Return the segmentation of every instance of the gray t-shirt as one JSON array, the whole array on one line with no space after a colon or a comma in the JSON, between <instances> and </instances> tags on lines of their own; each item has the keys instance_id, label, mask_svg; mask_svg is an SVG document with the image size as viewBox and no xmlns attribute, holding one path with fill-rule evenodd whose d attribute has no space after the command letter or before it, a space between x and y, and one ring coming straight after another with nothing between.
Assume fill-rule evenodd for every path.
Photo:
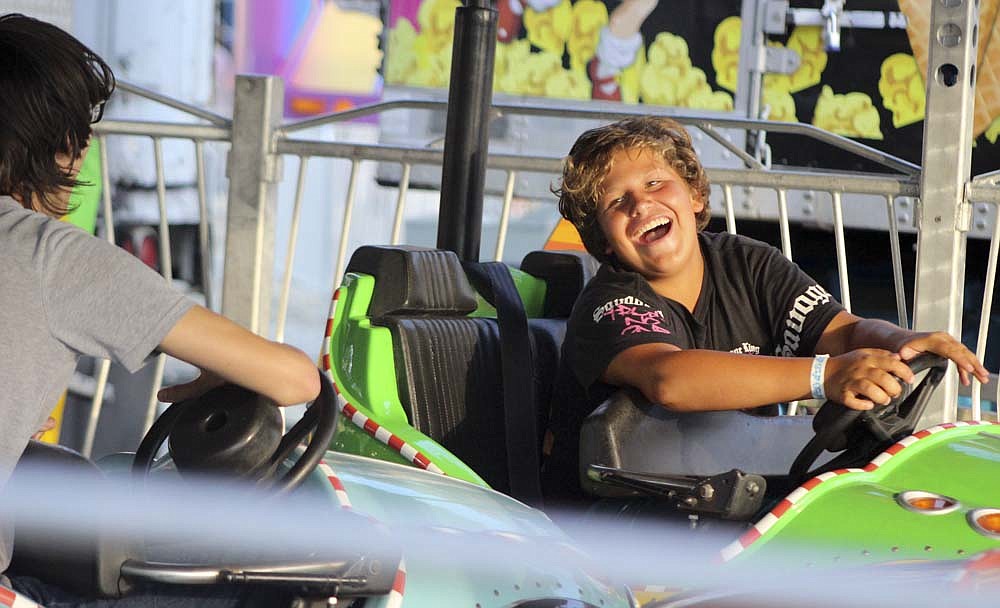
<instances>
[{"instance_id":1,"label":"gray t-shirt","mask_svg":"<svg viewBox=\"0 0 1000 608\"><path fill-rule=\"evenodd\" d=\"M26 210L10 197L0 195L0 489L4 486L32 434L40 427L67 386L80 354L117 360L130 371L136 371L193 303L175 290L164 279L128 253L69 224ZM0 574L10 562L11 536L7 525L0 521Z\"/></svg>"}]
</instances>

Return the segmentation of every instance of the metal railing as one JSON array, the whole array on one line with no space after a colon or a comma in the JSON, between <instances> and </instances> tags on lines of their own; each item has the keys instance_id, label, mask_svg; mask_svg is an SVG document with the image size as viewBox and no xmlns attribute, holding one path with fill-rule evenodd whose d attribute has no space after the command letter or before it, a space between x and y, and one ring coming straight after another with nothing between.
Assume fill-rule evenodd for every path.
<instances>
[{"instance_id":1,"label":"metal railing","mask_svg":"<svg viewBox=\"0 0 1000 608\"><path fill-rule=\"evenodd\" d=\"M259 333L268 333L272 289L277 285L276 339L284 339L293 286L292 278L301 227L311 221L302 217L309 164L315 158L343 159L350 163L350 174L343 190L343 211L330 276L334 283L340 280L348 255L363 163L394 163L400 167L400 180L393 186L395 201L390 241L399 244L411 187L411 170L418 165L441 166L442 151L427 146L344 142L303 137L301 131L401 110L442 111L444 102L387 102L307 120L280 124L282 85L275 77L240 76L232 120L124 83L120 88L187 113L194 122L181 123L105 120L94 128L102 144L103 232L108 241L115 242L107 150L108 137L147 137L154 151L157 207L159 216L161 271L168 279L172 273L169 211L162 147L164 138L192 141L196 161L199 231L206 302L215 302L211 280L206 199L205 142L230 142L231 148L228 161L229 193L224 288L221 311ZM817 204L827 198L841 302L850 310L852 276L845 236L842 199L845 194L867 195L874 204L884 207L890 229L887 234L892 262L892 286L898 324L907 328L911 322L905 294L897 208L899 198L918 199L921 188L919 166L808 125L699 115L671 116L730 152L743 166L707 168L728 232L738 232L733 187L767 190L775 199L780 247L784 255L794 261L788 208L789 193L808 190ZM817 140L880 165L886 172L844 172L785 167L768 167L730 142L719 130L782 132ZM561 169L561 158L527 154L490 154L487 167L505 174L494 259L500 260L505 252L517 177L525 173L548 175L554 184ZM278 207L276 184L282 180L280 158L298 158L284 266L278 280L274 281L274 210ZM607 121L638 113L558 109L542 106L499 104L493 110L498 115L526 114L554 121L580 118ZM997 264L1000 222L994 222L977 353L984 358ZM1000 202L999 174L989 174L975 178L969 189L969 202L994 209ZM109 366L102 362L82 450L87 455L91 452ZM158 409L155 395L162 380L164 356L159 356L147 406L146 429ZM977 384L972 391L974 418L980 418L981 390Z\"/></svg>"},{"instance_id":2,"label":"metal railing","mask_svg":"<svg viewBox=\"0 0 1000 608\"><path fill-rule=\"evenodd\" d=\"M173 273L166 179L162 146L163 139L178 139L192 141L194 149L199 216L198 242L202 252L201 261L202 288L207 302L212 302L212 287L209 251L209 242L204 143L208 141L227 141L231 138L230 120L208 111L119 80L119 89L154 101L209 123L174 123L141 121L105 120L95 125L94 132L100 143L101 161L102 222L101 231L108 242L116 243L114 212L112 204L112 186L108 156L109 137L125 136L149 139L153 154L158 221L158 252L160 272L168 280L172 279ZM110 371L110 361L104 359L97 364L96 384L81 441L81 453L89 457L92 453ZM156 395L161 385L167 356L160 353L154 360L154 374L145 408L143 430L148 429L154 421L158 406Z\"/></svg>"}]
</instances>

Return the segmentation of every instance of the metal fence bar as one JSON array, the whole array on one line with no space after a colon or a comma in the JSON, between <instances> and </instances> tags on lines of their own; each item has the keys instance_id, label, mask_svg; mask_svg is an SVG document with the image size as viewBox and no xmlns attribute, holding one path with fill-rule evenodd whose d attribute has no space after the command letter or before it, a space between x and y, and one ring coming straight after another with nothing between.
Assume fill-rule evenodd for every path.
<instances>
[{"instance_id":1,"label":"metal fence bar","mask_svg":"<svg viewBox=\"0 0 1000 608\"><path fill-rule=\"evenodd\" d=\"M727 230L730 234L737 234L735 220L735 215L733 199L732 186L729 182L723 184L724 207Z\"/></svg>"},{"instance_id":2,"label":"metal fence bar","mask_svg":"<svg viewBox=\"0 0 1000 608\"><path fill-rule=\"evenodd\" d=\"M969 189L969 200L972 201L986 203L991 203L995 205L1000 205L1000 184L996 184L981 182L976 183L972 183Z\"/></svg>"},{"instance_id":3,"label":"metal fence bar","mask_svg":"<svg viewBox=\"0 0 1000 608\"><path fill-rule=\"evenodd\" d=\"M747 167L763 170L765 167L760 161L737 145L727 139L715 129L713 125L707 122L692 123L695 126L724 148L732 153L743 161Z\"/></svg>"},{"instance_id":4,"label":"metal fence bar","mask_svg":"<svg viewBox=\"0 0 1000 608\"><path fill-rule=\"evenodd\" d=\"M888 176L884 174L778 170L760 171L741 169L706 168L706 172L713 183L780 188L799 190L838 190L861 194L912 196L919 196L919 184L916 178L909 176ZM340 143L305 140L278 140L274 146L278 154L318 156L337 158L353 158L386 162L437 165L441 165L442 157L441 151L375 144ZM508 154L491 154L488 160L488 168L502 171L513 170L526 172L560 174L562 166L562 158Z\"/></svg>"},{"instance_id":5,"label":"metal fence bar","mask_svg":"<svg viewBox=\"0 0 1000 608\"><path fill-rule=\"evenodd\" d=\"M502 261L502 255L504 250L509 222L510 210L512 202L515 183L517 173L514 171L508 171L503 200L502 210L498 230L498 234L494 257L494 261Z\"/></svg>"},{"instance_id":6,"label":"metal fence bar","mask_svg":"<svg viewBox=\"0 0 1000 608\"><path fill-rule=\"evenodd\" d=\"M910 177L896 177L873 174L824 172L766 171L755 171L743 169L726 169L710 168L705 170L713 183L728 183L735 185L762 187L771 189L840 191L860 194L910 196L915 197L920 195L918 180Z\"/></svg>"},{"instance_id":7,"label":"metal fence bar","mask_svg":"<svg viewBox=\"0 0 1000 608\"><path fill-rule=\"evenodd\" d=\"M683 124L701 129L711 136L708 130L717 127L756 131L764 130L774 133L796 134L820 141L867 159L907 175L919 175L920 167L913 163L808 124L779 122L764 120L720 116L709 111L702 114L670 114L671 118ZM277 131L278 139L284 139L288 134L324 125L383 113L392 110L401 109L446 110L448 104L442 101L398 100L379 103L284 125ZM499 115L537 116L565 119L587 119L601 121L612 121L630 117L648 115L653 109L648 107L615 111L569 108L556 106L513 104L492 104L491 111Z\"/></svg>"},{"instance_id":8,"label":"metal fence bar","mask_svg":"<svg viewBox=\"0 0 1000 608\"><path fill-rule=\"evenodd\" d=\"M903 277L898 225L893 196L886 196L889 227L890 248L892 261L894 286L896 299L898 323L901 328L909 328L904 282Z\"/></svg>"},{"instance_id":9,"label":"metal fence bar","mask_svg":"<svg viewBox=\"0 0 1000 608\"><path fill-rule=\"evenodd\" d=\"M153 141L156 177L156 188L159 213L159 249L161 273L168 282L172 282L172 263L169 228L166 203L166 191L161 137L154 137ZM159 402L157 398L157 394L162 384L166 360L166 355L161 353L156 358L152 383L143 426L143 435L151 427L156 417Z\"/></svg>"},{"instance_id":10,"label":"metal fence bar","mask_svg":"<svg viewBox=\"0 0 1000 608\"><path fill-rule=\"evenodd\" d=\"M164 122L160 121L130 121L105 119L93 126L94 132L99 135L124 135L186 139L196 139L208 141L230 141L232 132L231 128L209 125L204 125Z\"/></svg>"},{"instance_id":11,"label":"metal fence bar","mask_svg":"<svg viewBox=\"0 0 1000 608\"><path fill-rule=\"evenodd\" d=\"M1000 252L1000 217L994 224L989 249L982 306L980 315L979 330L976 349L976 356L981 361L985 361L986 344L989 330L993 296L996 280L998 256ZM981 392L982 386L977 380L972 379L972 414L973 420L980 420L982 408L981 399Z\"/></svg>"},{"instance_id":12,"label":"metal fence bar","mask_svg":"<svg viewBox=\"0 0 1000 608\"><path fill-rule=\"evenodd\" d=\"M339 244L334 276L333 285L339 285L343 272L344 265L346 261L348 242L356 193L357 182L360 164L360 159L354 157L352 160L351 171L346 199Z\"/></svg>"},{"instance_id":13,"label":"metal fence bar","mask_svg":"<svg viewBox=\"0 0 1000 608\"><path fill-rule=\"evenodd\" d=\"M788 212L787 191L782 188L776 189L778 205L780 239L782 251L785 257L789 260L793 260L791 245L790 229Z\"/></svg>"},{"instance_id":14,"label":"metal fence bar","mask_svg":"<svg viewBox=\"0 0 1000 608\"><path fill-rule=\"evenodd\" d=\"M80 451L85 457L90 458L92 454L96 431L103 405L105 392L111 364L110 359L99 359L95 388L84 430ZM115 244L115 234L112 214L109 169L107 159L107 137L101 134L98 138L100 145L100 155L102 190L102 208L105 237L111 244Z\"/></svg>"},{"instance_id":15,"label":"metal fence bar","mask_svg":"<svg viewBox=\"0 0 1000 608\"><path fill-rule=\"evenodd\" d=\"M199 206L199 230L198 238L200 254L200 263L202 288L207 308L212 308L214 291L212 285L208 214L206 187L204 147L204 142L195 140L196 170L197 174L196 178Z\"/></svg>"},{"instance_id":16,"label":"metal fence bar","mask_svg":"<svg viewBox=\"0 0 1000 608\"><path fill-rule=\"evenodd\" d=\"M908 175L918 175L921 169L918 165L849 139L829 132L809 124L739 118L722 117L707 113L703 116L670 114L670 117L685 125L696 125L707 122L716 127L758 131L765 130L771 133L795 134L817 140ZM524 115L553 116L564 118L588 118L598 120L615 120L626 117L649 114L650 108L643 108L632 111L608 112L597 110L588 110L566 109L555 112L551 109L528 106L506 106L502 104L494 104L493 109Z\"/></svg>"},{"instance_id":17,"label":"metal fence bar","mask_svg":"<svg viewBox=\"0 0 1000 608\"><path fill-rule=\"evenodd\" d=\"M390 242L393 246L399 244L407 197L411 174L412 165L408 163L402 163L402 174L399 182L396 206L392 231L390 239Z\"/></svg>"},{"instance_id":18,"label":"metal fence bar","mask_svg":"<svg viewBox=\"0 0 1000 608\"><path fill-rule=\"evenodd\" d=\"M733 185L758 186L774 189L779 188L799 190L838 190L861 194L912 196L920 196L919 184L916 177L867 173L767 170L705 168L710 180L719 184L727 182ZM418 149L401 146L374 144L342 143L309 140L286 139L275 142L275 151L280 154L317 156L337 158L355 158L384 162L441 165L442 153L438 150ZM508 154L492 154L488 159L488 169L560 174L562 166L562 158Z\"/></svg>"},{"instance_id":19,"label":"metal fence bar","mask_svg":"<svg viewBox=\"0 0 1000 608\"><path fill-rule=\"evenodd\" d=\"M288 244L286 254L282 284L279 297L279 308L276 323L275 341L283 342L285 329L294 261L300 224L302 200L308 163L308 157L299 157L299 165Z\"/></svg>"},{"instance_id":20,"label":"metal fence bar","mask_svg":"<svg viewBox=\"0 0 1000 608\"><path fill-rule=\"evenodd\" d=\"M159 213L159 244L160 266L161 273L168 282L172 282L173 271L170 241L170 229L167 211L166 198L166 190L162 144L162 138L153 137L157 201Z\"/></svg>"},{"instance_id":21,"label":"metal fence bar","mask_svg":"<svg viewBox=\"0 0 1000 608\"><path fill-rule=\"evenodd\" d=\"M841 302L849 313L852 309L846 255L846 250L842 204L841 195L840 191L832 191L832 198L834 226L838 273L841 289Z\"/></svg>"},{"instance_id":22,"label":"metal fence bar","mask_svg":"<svg viewBox=\"0 0 1000 608\"><path fill-rule=\"evenodd\" d=\"M408 109L431 110L446 110L448 104L443 101L419 100L394 100L374 103L338 112L284 124L276 132L277 137L282 137L294 132L306 130L322 126L366 117L377 116L393 110Z\"/></svg>"},{"instance_id":23,"label":"metal fence bar","mask_svg":"<svg viewBox=\"0 0 1000 608\"><path fill-rule=\"evenodd\" d=\"M148 89L123 81L118 81L116 85L118 89L143 97L202 119L206 120L216 125L223 126L228 126L231 122L231 120L208 110L175 99Z\"/></svg>"}]
</instances>

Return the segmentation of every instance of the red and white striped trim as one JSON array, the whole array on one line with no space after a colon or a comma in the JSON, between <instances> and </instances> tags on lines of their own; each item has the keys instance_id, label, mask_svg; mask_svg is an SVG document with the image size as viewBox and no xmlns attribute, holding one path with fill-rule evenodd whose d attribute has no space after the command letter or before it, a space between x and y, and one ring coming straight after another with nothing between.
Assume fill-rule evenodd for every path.
<instances>
[{"instance_id":1,"label":"red and white striped trim","mask_svg":"<svg viewBox=\"0 0 1000 608\"><path fill-rule=\"evenodd\" d=\"M14 591L6 587L0 586L0 607L7 608L43 608L42 606L33 601L28 599Z\"/></svg>"},{"instance_id":2,"label":"red and white striped trim","mask_svg":"<svg viewBox=\"0 0 1000 608\"><path fill-rule=\"evenodd\" d=\"M899 441L888 448L865 466L863 470L868 472L873 471L884 465L885 463L902 450L919 440L942 431L954 428L968 426L991 425L996 424L989 421L957 421L959 422L946 423L922 430Z\"/></svg>"},{"instance_id":3,"label":"red and white striped trim","mask_svg":"<svg viewBox=\"0 0 1000 608\"><path fill-rule=\"evenodd\" d=\"M964 426L993 425L988 421L950 422L920 431L903 439L889 447L861 469L840 469L821 474L807 481L791 493L774 508L738 539L721 550L720 557L725 562L734 558L764 535L791 507L797 503L809 492L826 480L848 473L859 473L875 471L898 453L921 439L945 430Z\"/></svg>"},{"instance_id":4,"label":"red and white striped trim","mask_svg":"<svg viewBox=\"0 0 1000 608\"><path fill-rule=\"evenodd\" d=\"M792 492L752 527L737 539L721 550L720 554L722 561L729 561L755 542L768 531L792 506L796 504L813 489L825 481L838 476L849 473L863 472L862 469L852 468L850 469L840 469L824 473L810 479Z\"/></svg>"},{"instance_id":5,"label":"red and white striped trim","mask_svg":"<svg viewBox=\"0 0 1000 608\"><path fill-rule=\"evenodd\" d=\"M327 478L334 490L339 503L342 508L350 509L352 505L344 487L341 481L325 460L320 462L319 468Z\"/></svg>"},{"instance_id":6,"label":"red and white striped trim","mask_svg":"<svg viewBox=\"0 0 1000 608\"><path fill-rule=\"evenodd\" d=\"M373 437L402 455L407 461L420 468L440 474L445 474L437 465L433 464L427 456L362 413L342 396L333 376L330 358L330 350L333 324L339 295L339 289L334 292L328 317L325 334L322 346L322 361L323 369L329 378L337 394L337 404L342 414L346 416L357 426Z\"/></svg>"},{"instance_id":7,"label":"red and white striped trim","mask_svg":"<svg viewBox=\"0 0 1000 608\"><path fill-rule=\"evenodd\" d=\"M386 608L400 608L402 604L406 581L406 572L405 559L401 559L393 584L386 603Z\"/></svg>"}]
</instances>

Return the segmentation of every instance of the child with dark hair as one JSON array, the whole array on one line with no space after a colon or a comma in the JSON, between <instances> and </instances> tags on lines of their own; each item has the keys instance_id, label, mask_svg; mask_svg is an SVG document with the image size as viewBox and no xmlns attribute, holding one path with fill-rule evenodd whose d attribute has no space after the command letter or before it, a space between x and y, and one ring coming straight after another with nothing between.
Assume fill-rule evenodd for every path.
<instances>
[{"instance_id":1,"label":"child with dark hair","mask_svg":"<svg viewBox=\"0 0 1000 608\"><path fill-rule=\"evenodd\" d=\"M196 365L203 371L194 382L161 390L160 399L168 402L194 397L226 381L240 384L284 405L310 401L319 393L319 373L310 359L299 350L260 337L187 299L131 255L56 218L64 214L91 136L91 124L99 120L116 83L110 68L94 53L65 32L49 24L17 14L0 17L0 261L0 445L0 489L4 485L34 430L38 428L66 386L80 355L112 358L134 372L155 349ZM165 600L140 595L121 605L201 606L235 604L235 600L195 591ZM49 605L84 605L84 601L38 581L13 579L13 588ZM0 521L0 574L9 564L12 540L8 526Z\"/></svg>"},{"instance_id":2,"label":"child with dark hair","mask_svg":"<svg viewBox=\"0 0 1000 608\"><path fill-rule=\"evenodd\" d=\"M986 383L989 373L969 350L946 332L916 333L884 321L858 317L848 312L822 287L770 245L741 236L703 232L709 220L709 183L683 126L668 118L638 116L588 131L579 137L566 160L558 194L560 214L575 225L587 250L604 264L585 288L572 311L563 348L563 393L579 397L566 399L553 414L554 451L547 467L552 484L577 491L577 441L584 417L620 387L635 387L649 400L675 411L732 410L811 398L830 399L862 411L887 402L902 391L898 379L912 383L913 375L905 362L926 351L954 360L963 383L968 384L972 375Z\"/></svg>"}]
</instances>

